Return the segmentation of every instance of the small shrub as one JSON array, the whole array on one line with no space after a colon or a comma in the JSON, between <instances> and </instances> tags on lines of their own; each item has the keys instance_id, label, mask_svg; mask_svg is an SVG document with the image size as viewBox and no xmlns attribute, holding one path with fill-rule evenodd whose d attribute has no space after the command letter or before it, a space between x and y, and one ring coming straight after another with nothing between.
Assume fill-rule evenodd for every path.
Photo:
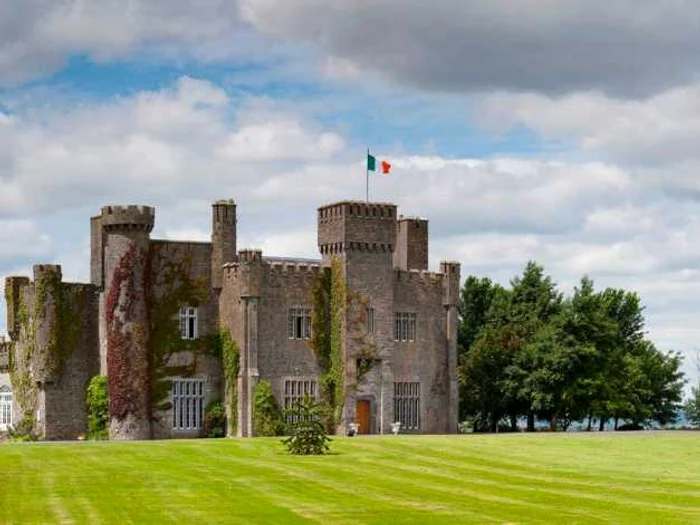
<instances>
[{"instance_id":1,"label":"small shrub","mask_svg":"<svg viewBox=\"0 0 700 525\"><path fill-rule=\"evenodd\" d=\"M213 438L218 438L226 436L226 410L224 404L220 401L214 401L209 403L205 409L203 420L203 426L206 437Z\"/></svg>"},{"instance_id":2,"label":"small shrub","mask_svg":"<svg viewBox=\"0 0 700 525\"><path fill-rule=\"evenodd\" d=\"M289 425L287 432L289 436L282 441L290 453L296 455L324 455L329 449L327 442L333 441L327 436L323 421L324 411L323 407L307 395L290 412L294 422Z\"/></svg>"},{"instance_id":3,"label":"small shrub","mask_svg":"<svg viewBox=\"0 0 700 525\"><path fill-rule=\"evenodd\" d=\"M108 430L109 410L107 376L94 376L90 381L86 393L86 400L88 419L88 424L87 435L89 439L98 440L108 439Z\"/></svg>"},{"instance_id":4,"label":"small shrub","mask_svg":"<svg viewBox=\"0 0 700 525\"><path fill-rule=\"evenodd\" d=\"M7 438L12 441L37 441L38 437L34 432L34 423L31 414L25 414L23 418L15 425L7 428Z\"/></svg>"},{"instance_id":5,"label":"small shrub","mask_svg":"<svg viewBox=\"0 0 700 525\"><path fill-rule=\"evenodd\" d=\"M270 382L266 380L262 380L255 385L254 394L254 436L278 436L283 434L285 425L283 416L273 392Z\"/></svg>"}]
</instances>

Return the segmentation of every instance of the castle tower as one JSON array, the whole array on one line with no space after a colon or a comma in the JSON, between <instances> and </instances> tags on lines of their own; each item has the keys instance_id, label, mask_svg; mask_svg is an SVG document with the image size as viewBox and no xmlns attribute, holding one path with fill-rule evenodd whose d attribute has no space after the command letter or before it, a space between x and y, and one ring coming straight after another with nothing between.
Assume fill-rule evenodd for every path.
<instances>
[{"instance_id":1,"label":"castle tower","mask_svg":"<svg viewBox=\"0 0 700 525\"><path fill-rule=\"evenodd\" d=\"M212 232L211 236L212 246L212 256L211 260L212 270L212 288L218 289L222 288L223 270L223 264L230 262L234 262L236 257L236 246L237 242L236 233L237 218L236 217L236 204L231 200L225 201L218 201L212 205Z\"/></svg>"},{"instance_id":2,"label":"castle tower","mask_svg":"<svg viewBox=\"0 0 700 525\"><path fill-rule=\"evenodd\" d=\"M363 308L368 307L373 311L375 322L375 332L372 336L376 352L372 372L377 378L378 387L364 399L358 398L357 360L360 356L361 335L359 326L351 326L348 315L343 330L342 355L345 366L345 403L338 432L345 432L347 423L356 420L358 408L363 401L370 404L372 412L380 414L377 432L388 431L392 418L393 409L390 396L384 394L384 389L389 389L394 382L390 364L393 347L393 255L396 239L396 206L392 204L347 201L324 206L318 209L318 243L324 264L330 264L333 257L339 257L347 287Z\"/></svg>"},{"instance_id":3,"label":"castle tower","mask_svg":"<svg viewBox=\"0 0 700 525\"><path fill-rule=\"evenodd\" d=\"M154 209L146 206L107 206L102 208L100 223L104 230L104 309L106 321L107 353L107 372L109 388L110 439L149 439L151 435L150 385L148 348L149 332L147 276L149 272L149 250L150 236L154 223Z\"/></svg>"},{"instance_id":4,"label":"castle tower","mask_svg":"<svg viewBox=\"0 0 700 525\"><path fill-rule=\"evenodd\" d=\"M460 264L456 262L441 261L440 266L440 273L444 274L443 287L443 304L447 312L447 328L448 376L450 380L449 388L448 421L447 433L457 433L459 398L459 386L457 376L457 331L458 317L457 306L459 301L460 285Z\"/></svg>"},{"instance_id":5,"label":"castle tower","mask_svg":"<svg viewBox=\"0 0 700 525\"><path fill-rule=\"evenodd\" d=\"M428 241L429 237L428 232L428 220L422 218L401 216L397 222L397 232L396 245L394 253L394 266L403 270L417 269L418 270L428 270Z\"/></svg>"}]
</instances>

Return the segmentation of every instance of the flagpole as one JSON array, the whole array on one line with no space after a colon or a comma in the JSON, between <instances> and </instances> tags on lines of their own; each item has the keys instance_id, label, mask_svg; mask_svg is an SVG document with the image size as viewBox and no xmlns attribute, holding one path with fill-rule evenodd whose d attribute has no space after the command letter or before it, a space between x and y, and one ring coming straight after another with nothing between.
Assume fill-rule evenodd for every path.
<instances>
[{"instance_id":1,"label":"flagpole","mask_svg":"<svg viewBox=\"0 0 700 525\"><path fill-rule=\"evenodd\" d=\"M365 161L366 169L366 200L368 204L369 202L369 166L368 162L370 153L369 147L367 150L367 156Z\"/></svg>"}]
</instances>

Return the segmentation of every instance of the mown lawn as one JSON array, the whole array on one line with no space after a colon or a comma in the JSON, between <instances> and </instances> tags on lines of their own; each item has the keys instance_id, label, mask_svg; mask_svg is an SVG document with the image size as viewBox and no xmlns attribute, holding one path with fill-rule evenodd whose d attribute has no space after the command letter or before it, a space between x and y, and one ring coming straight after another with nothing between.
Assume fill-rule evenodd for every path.
<instances>
[{"instance_id":1,"label":"mown lawn","mask_svg":"<svg viewBox=\"0 0 700 525\"><path fill-rule=\"evenodd\" d=\"M294 457L287 455L278 439L162 441L158 442L52 444L0 444L0 523L203 523L449 523L700 523L700 433L558 434L480 436L401 436L338 438L331 443L333 455L322 457Z\"/></svg>"}]
</instances>

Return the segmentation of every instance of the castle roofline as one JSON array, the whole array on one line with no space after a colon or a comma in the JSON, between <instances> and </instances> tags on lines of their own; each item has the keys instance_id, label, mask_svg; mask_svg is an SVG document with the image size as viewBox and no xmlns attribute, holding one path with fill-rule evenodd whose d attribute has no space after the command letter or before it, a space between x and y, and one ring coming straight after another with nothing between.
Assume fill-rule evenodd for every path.
<instances>
[{"instance_id":1,"label":"castle roofline","mask_svg":"<svg viewBox=\"0 0 700 525\"><path fill-rule=\"evenodd\" d=\"M422 221L426 221L430 220L426 217L418 216L413 216L409 215L409 216L400 215L398 218L399 221L406 220L410 220L417 221L415 220Z\"/></svg>"},{"instance_id":2,"label":"castle roofline","mask_svg":"<svg viewBox=\"0 0 700 525\"><path fill-rule=\"evenodd\" d=\"M343 205L381 206L389 206L398 207L395 203L387 202L381 202L358 200L344 200L331 203L325 204L319 207L318 210L324 209L329 207L333 207Z\"/></svg>"}]
</instances>

